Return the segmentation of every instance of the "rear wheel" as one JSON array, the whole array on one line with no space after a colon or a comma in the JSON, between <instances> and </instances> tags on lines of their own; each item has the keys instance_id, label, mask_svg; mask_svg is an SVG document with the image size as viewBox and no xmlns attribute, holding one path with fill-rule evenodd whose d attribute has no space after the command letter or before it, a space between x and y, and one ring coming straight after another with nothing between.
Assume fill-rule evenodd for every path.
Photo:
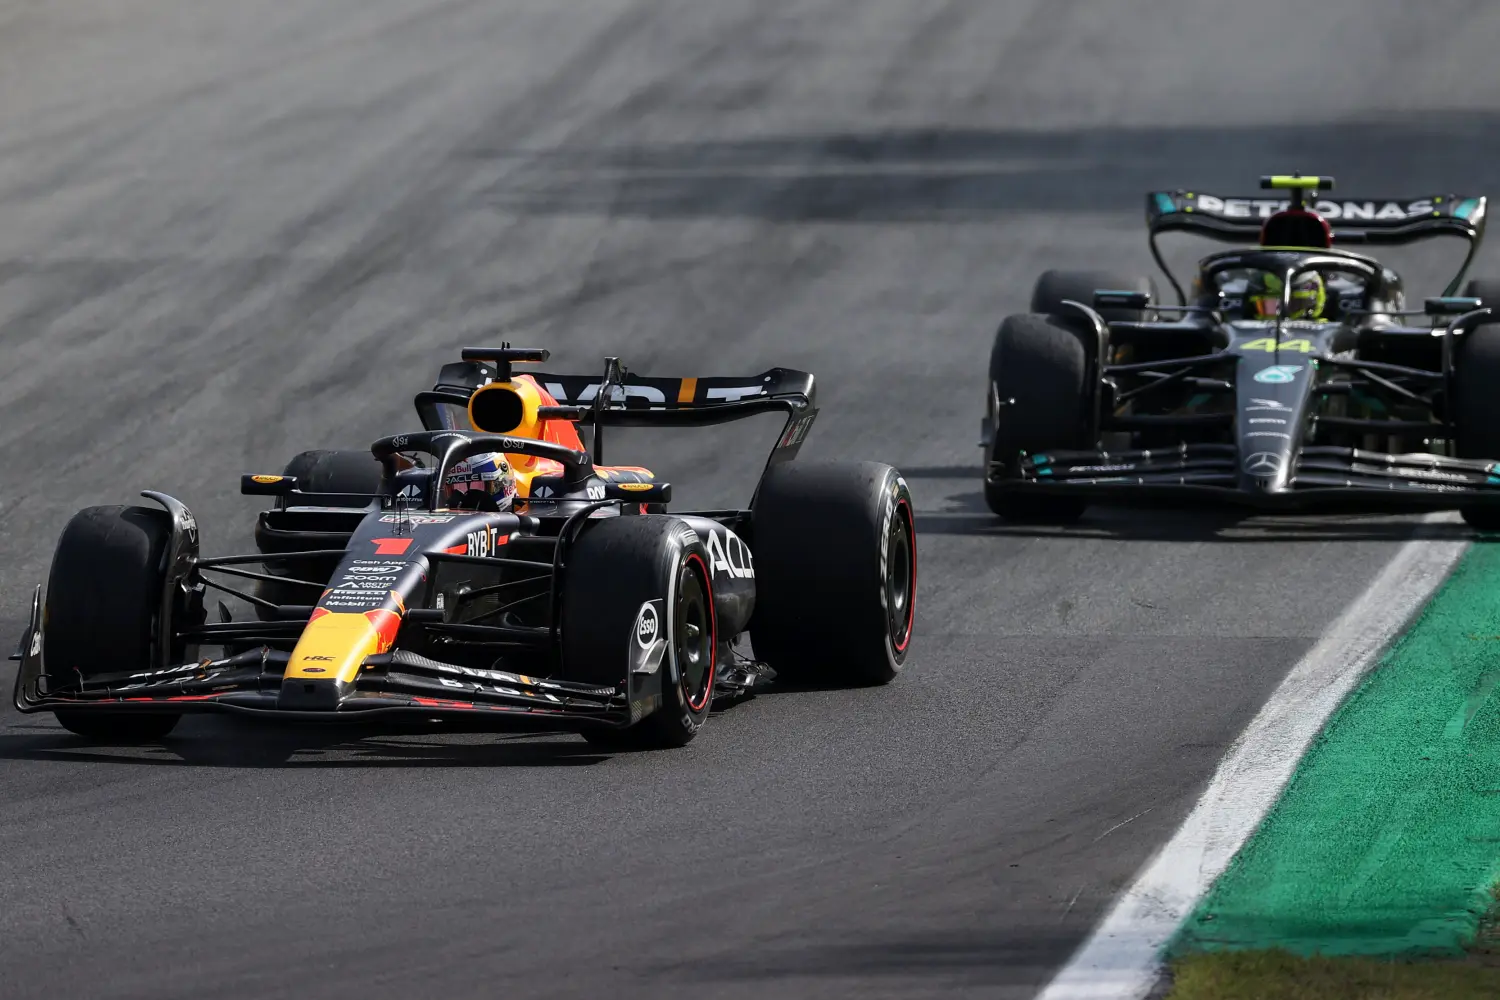
<instances>
[{"instance_id":1,"label":"rear wheel","mask_svg":"<svg viewBox=\"0 0 1500 1000\"><path fill-rule=\"evenodd\" d=\"M1078 271L1050 270L1043 273L1035 283L1029 312L1056 315L1081 324L1083 319L1076 310L1063 305L1064 300L1073 300L1093 308L1095 292L1101 290L1126 290L1148 292L1156 300L1154 283L1148 277L1132 276L1104 271ZM1098 311L1107 322L1140 321L1145 318L1146 310L1106 308Z\"/></svg>"},{"instance_id":2,"label":"rear wheel","mask_svg":"<svg viewBox=\"0 0 1500 1000\"><path fill-rule=\"evenodd\" d=\"M916 549L912 500L907 485L894 468L880 463L789 463L771 468L762 483L753 508L752 541L756 579L756 604L749 627L753 652L791 683L870 685L890 683L904 667L915 622Z\"/></svg>"},{"instance_id":3,"label":"rear wheel","mask_svg":"<svg viewBox=\"0 0 1500 1000\"><path fill-rule=\"evenodd\" d=\"M1457 450L1460 458L1500 460L1500 396L1495 393L1495 386L1500 385L1500 321L1475 327L1459 340L1454 360L1454 397L1452 418L1457 432ZM1490 506L1472 506L1460 509L1464 520L1477 529L1488 532L1500 531L1500 509ZM1500 312L1500 282L1475 279L1466 285L1464 295L1481 298L1483 306L1493 305Z\"/></svg>"},{"instance_id":4,"label":"rear wheel","mask_svg":"<svg viewBox=\"0 0 1500 1000\"><path fill-rule=\"evenodd\" d=\"M65 692L98 675L151 669L165 585L165 560L172 536L169 516L163 511L143 507L99 506L81 509L65 526L51 564L44 611L43 658L49 692ZM145 714L97 709L56 710L59 723L80 736L104 741L147 742L167 736L181 716L170 712Z\"/></svg>"},{"instance_id":5,"label":"rear wheel","mask_svg":"<svg viewBox=\"0 0 1500 1000\"><path fill-rule=\"evenodd\" d=\"M298 454L286 464L282 475L296 478L298 491L322 493L372 494L380 491L384 469L369 451L347 450L309 450ZM256 595L277 605L300 605L309 603L319 593L313 588L258 580L252 589ZM334 569L337 559L267 564L266 571L296 578L323 579ZM364 508L366 501L317 500L317 503L332 507ZM264 621L273 617L272 610L256 604L254 612ZM310 548L324 547L315 543Z\"/></svg>"},{"instance_id":6,"label":"rear wheel","mask_svg":"<svg viewBox=\"0 0 1500 1000\"><path fill-rule=\"evenodd\" d=\"M607 518L588 526L569 552L562 590L562 638L563 676L570 680L607 685L627 680L632 646L647 603L663 608L666 646L660 669L662 705L635 725L623 730L594 730L583 733L592 744L621 749L681 748L694 738L710 711L717 668L718 635L708 558L696 531L678 519L663 514Z\"/></svg>"},{"instance_id":7,"label":"rear wheel","mask_svg":"<svg viewBox=\"0 0 1500 1000\"><path fill-rule=\"evenodd\" d=\"M1492 279L1475 278L1470 280L1465 284L1462 295L1466 297L1480 298L1482 307L1494 307L1497 311L1497 316L1489 322L1500 323L1500 280Z\"/></svg>"},{"instance_id":8,"label":"rear wheel","mask_svg":"<svg viewBox=\"0 0 1500 1000\"><path fill-rule=\"evenodd\" d=\"M1090 447L1093 398L1087 378L1088 366L1083 338L1057 317L1025 313L1006 318L995 337L990 360L990 426L994 429L989 451L989 462L1011 465L1025 452L1031 455ZM1077 520L1087 507L1081 499L1035 496L992 480L986 471L985 500L993 512L1011 521L1065 523Z\"/></svg>"},{"instance_id":9,"label":"rear wheel","mask_svg":"<svg viewBox=\"0 0 1500 1000\"><path fill-rule=\"evenodd\" d=\"M383 471L382 466L369 451L343 450L313 450L300 453L288 462L282 475L298 478L298 490L306 492L371 494L379 492ZM328 506L349 506L359 508L366 506L365 501L341 503L332 503Z\"/></svg>"}]
</instances>

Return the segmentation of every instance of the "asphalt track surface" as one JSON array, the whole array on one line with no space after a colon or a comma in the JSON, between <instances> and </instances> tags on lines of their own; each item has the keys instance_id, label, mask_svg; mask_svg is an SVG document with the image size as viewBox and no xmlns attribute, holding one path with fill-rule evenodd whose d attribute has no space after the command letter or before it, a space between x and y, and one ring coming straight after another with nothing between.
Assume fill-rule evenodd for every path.
<instances>
[{"instance_id":1,"label":"asphalt track surface","mask_svg":"<svg viewBox=\"0 0 1500 1000\"><path fill-rule=\"evenodd\" d=\"M1348 195L1500 190L1493 46L1500 12L1478 2L923 2L916 0L283 3L81 0L0 4L0 553L5 634L13 637L68 513L162 487L194 507L211 553L246 549L255 503L235 494L239 472L273 470L302 447L357 446L415 425L409 399L460 346L502 339L551 347L554 367L596 368L612 352L638 371L688 375L805 367L819 374L823 412L805 453L887 460L905 470L920 506L920 622L910 669L888 689L769 694L716 716L688 750L661 755L601 756L577 739L276 733L196 719L154 750L85 746L42 717L0 717L0 996L21 997L1030 996L1190 807L1222 752L1284 673L1413 529L1404 520L1263 521L1104 512L1071 531L1034 533L996 523L979 500L977 432L989 338L1043 267L1115 265L1148 274L1141 193L1156 185L1246 191L1269 169L1335 173ZM621 440L611 457L656 463L687 503L743 500L770 428ZM1418 295L1444 275L1432 256L1404 255Z\"/></svg>"}]
</instances>

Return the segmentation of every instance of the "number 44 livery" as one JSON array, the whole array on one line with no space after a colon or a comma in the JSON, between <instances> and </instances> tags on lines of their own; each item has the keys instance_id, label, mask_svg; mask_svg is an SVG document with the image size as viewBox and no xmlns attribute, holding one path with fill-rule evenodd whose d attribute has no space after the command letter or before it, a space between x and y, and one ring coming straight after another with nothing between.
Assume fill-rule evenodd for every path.
<instances>
[{"instance_id":1,"label":"number 44 livery","mask_svg":"<svg viewBox=\"0 0 1500 1000\"><path fill-rule=\"evenodd\" d=\"M1282 197L1232 198L1179 190L1147 194L1152 253L1177 294L1177 305L1158 304L1150 280L1095 272L1048 271L1038 280L1028 314L1007 317L993 341L982 445L986 449L985 496L993 511L1014 520L1069 521L1091 504L1231 503L1258 510L1362 511L1456 509L1479 528L1500 530L1500 282L1473 280L1455 297L1483 236L1487 199L1449 195L1369 200L1316 200L1334 186L1331 177L1263 176L1260 186ZM1447 287L1418 311L1407 308L1402 280L1394 270L1343 245L1396 245L1439 235L1465 240L1469 254ZM1203 258L1185 292L1157 250L1158 235L1181 230L1241 245Z\"/></svg>"}]
</instances>

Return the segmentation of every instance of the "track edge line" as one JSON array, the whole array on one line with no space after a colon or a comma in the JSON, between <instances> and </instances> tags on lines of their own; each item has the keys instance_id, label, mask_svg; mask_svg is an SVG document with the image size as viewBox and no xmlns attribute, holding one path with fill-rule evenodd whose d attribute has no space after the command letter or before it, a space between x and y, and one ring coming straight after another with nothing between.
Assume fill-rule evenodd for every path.
<instances>
[{"instance_id":1,"label":"track edge line","mask_svg":"<svg viewBox=\"0 0 1500 1000\"><path fill-rule=\"evenodd\" d=\"M1420 613L1470 545L1467 541L1435 541L1422 537L1423 528L1450 515L1429 515L1365 590L1349 604L1314 646L1295 664L1226 753L1198 801L1170 839L1148 861L1093 931L1037 997L1043 1000L1143 1000L1155 991L1161 972L1161 952L1210 887L1268 813L1325 722Z\"/></svg>"}]
</instances>

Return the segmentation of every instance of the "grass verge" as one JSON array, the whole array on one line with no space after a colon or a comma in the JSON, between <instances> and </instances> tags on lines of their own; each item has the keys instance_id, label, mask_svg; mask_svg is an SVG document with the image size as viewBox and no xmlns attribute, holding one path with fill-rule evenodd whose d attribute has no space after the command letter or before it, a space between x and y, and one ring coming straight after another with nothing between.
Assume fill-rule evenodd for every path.
<instances>
[{"instance_id":1,"label":"grass verge","mask_svg":"<svg viewBox=\"0 0 1500 1000\"><path fill-rule=\"evenodd\" d=\"M1409 961L1353 957L1302 957L1279 951L1248 951L1191 955L1172 967L1173 985L1167 1000L1492 1000L1500 995L1500 962L1463 960Z\"/></svg>"},{"instance_id":2,"label":"grass verge","mask_svg":"<svg viewBox=\"0 0 1500 1000\"><path fill-rule=\"evenodd\" d=\"M1500 877L1500 544L1475 544L1420 618L1329 723L1270 815L1225 872L1167 950L1171 1000L1402 1000L1500 998L1500 897L1492 887Z\"/></svg>"},{"instance_id":3,"label":"grass verge","mask_svg":"<svg viewBox=\"0 0 1500 1000\"><path fill-rule=\"evenodd\" d=\"M1278 803L1179 931L1164 957L1169 961L1197 954L1282 951L1301 956L1364 958L1379 963L1452 959L1464 963L1493 904L1488 888L1500 880L1500 544L1478 544L1471 548L1416 622L1332 718L1302 761Z\"/></svg>"},{"instance_id":4,"label":"grass verge","mask_svg":"<svg viewBox=\"0 0 1500 1000\"><path fill-rule=\"evenodd\" d=\"M1367 957L1303 957L1283 950L1234 951L1191 954L1170 965L1171 987L1166 1000L1492 1000L1500 996L1500 905L1490 913L1468 954L1459 959L1386 959Z\"/></svg>"}]
</instances>

